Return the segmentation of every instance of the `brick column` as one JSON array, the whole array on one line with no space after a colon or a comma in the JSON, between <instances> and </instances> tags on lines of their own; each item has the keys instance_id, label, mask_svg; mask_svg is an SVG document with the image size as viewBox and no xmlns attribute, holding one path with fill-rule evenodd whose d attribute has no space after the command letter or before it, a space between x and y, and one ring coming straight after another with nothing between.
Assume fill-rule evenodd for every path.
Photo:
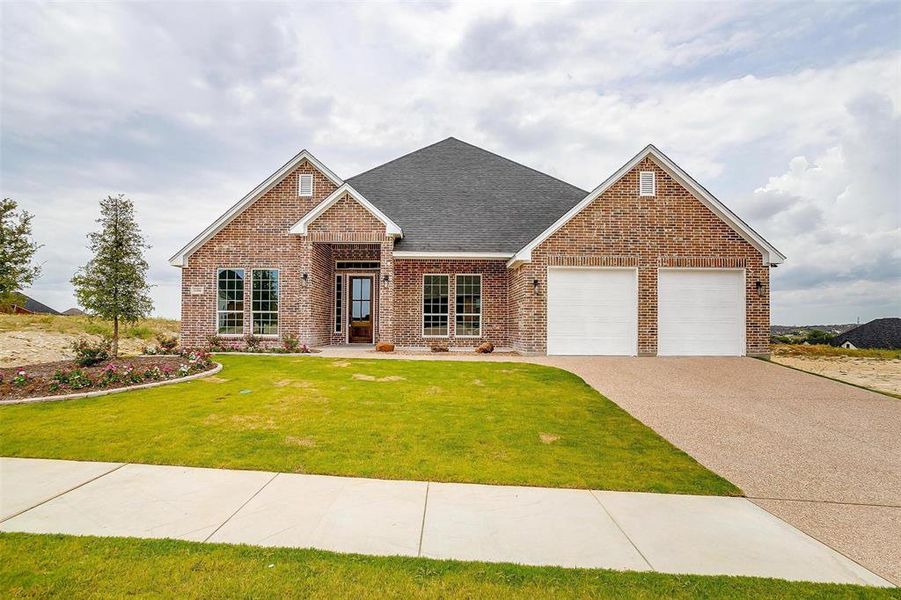
<instances>
[{"instance_id":1,"label":"brick column","mask_svg":"<svg viewBox=\"0 0 901 600\"><path fill-rule=\"evenodd\" d=\"M638 271L638 356L656 356L658 335L657 326L657 265L641 265Z\"/></svg>"},{"instance_id":2,"label":"brick column","mask_svg":"<svg viewBox=\"0 0 901 600\"><path fill-rule=\"evenodd\" d=\"M379 312L378 319L378 329L375 342L394 343L394 305L395 275L393 249L394 243L393 238L380 242L380 266L378 288L378 308Z\"/></svg>"},{"instance_id":3,"label":"brick column","mask_svg":"<svg viewBox=\"0 0 901 600\"><path fill-rule=\"evenodd\" d=\"M298 258L297 287L297 301L294 305L297 314L293 320L297 327L297 334L300 342L309 345L315 345L314 333L312 281L313 257L313 242L307 237L301 237L300 250ZM307 280L303 279L303 274L307 274Z\"/></svg>"}]
</instances>

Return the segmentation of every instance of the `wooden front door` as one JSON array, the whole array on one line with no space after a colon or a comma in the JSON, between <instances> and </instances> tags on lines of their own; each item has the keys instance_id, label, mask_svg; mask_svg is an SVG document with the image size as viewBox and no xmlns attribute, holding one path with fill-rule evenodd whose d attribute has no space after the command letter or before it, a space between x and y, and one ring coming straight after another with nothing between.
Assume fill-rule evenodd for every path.
<instances>
[{"instance_id":1,"label":"wooden front door","mask_svg":"<svg viewBox=\"0 0 901 600\"><path fill-rule=\"evenodd\" d=\"M348 304L350 309L349 343L373 343L373 335L372 294L373 280L372 276L350 276L348 288L349 298Z\"/></svg>"}]
</instances>

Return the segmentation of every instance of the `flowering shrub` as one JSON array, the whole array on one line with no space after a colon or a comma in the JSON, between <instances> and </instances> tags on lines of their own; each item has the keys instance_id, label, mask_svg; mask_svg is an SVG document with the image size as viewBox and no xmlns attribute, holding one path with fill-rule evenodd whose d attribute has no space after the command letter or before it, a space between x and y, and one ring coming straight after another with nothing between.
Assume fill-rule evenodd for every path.
<instances>
[{"instance_id":1,"label":"flowering shrub","mask_svg":"<svg viewBox=\"0 0 901 600\"><path fill-rule=\"evenodd\" d=\"M211 355L206 351L199 349L195 349L191 350L186 350L181 353L181 356L185 359L192 370L199 371L206 369L212 365Z\"/></svg>"},{"instance_id":2,"label":"flowering shrub","mask_svg":"<svg viewBox=\"0 0 901 600\"><path fill-rule=\"evenodd\" d=\"M249 335L243 337L243 348L238 341L230 343L217 336L211 336L207 337L210 352L230 352L263 353L281 354L296 353L310 353L315 352L306 344L301 344L296 335L286 334L282 337L281 346L264 346L261 337Z\"/></svg>"},{"instance_id":3,"label":"flowering shrub","mask_svg":"<svg viewBox=\"0 0 901 600\"><path fill-rule=\"evenodd\" d=\"M94 382L91 377L86 374L80 369L62 371L57 370L53 376L53 380L57 384L56 388L65 386L71 389L81 389L94 386Z\"/></svg>"},{"instance_id":4,"label":"flowering shrub","mask_svg":"<svg viewBox=\"0 0 901 600\"><path fill-rule=\"evenodd\" d=\"M75 361L53 365L37 365L27 368L0 370L0 398L26 398L83 391L126 387L142 384L174 379L208 371L213 365L210 354L202 350L183 351L179 356L152 359L126 358L90 367L81 367Z\"/></svg>"},{"instance_id":5,"label":"flowering shrub","mask_svg":"<svg viewBox=\"0 0 901 600\"><path fill-rule=\"evenodd\" d=\"M252 352L257 351L260 347L261 342L260 338L252 334L248 334L244 336L245 347L247 351Z\"/></svg>"},{"instance_id":6,"label":"flowering shrub","mask_svg":"<svg viewBox=\"0 0 901 600\"><path fill-rule=\"evenodd\" d=\"M32 379L25 370L19 370L13 378L12 380L13 384L18 386L22 386L28 383Z\"/></svg>"},{"instance_id":7,"label":"flowering shrub","mask_svg":"<svg viewBox=\"0 0 901 600\"><path fill-rule=\"evenodd\" d=\"M177 337L160 333L155 336L159 346L160 353L167 354L173 354L177 353L178 339Z\"/></svg>"},{"instance_id":8,"label":"flowering shrub","mask_svg":"<svg viewBox=\"0 0 901 600\"><path fill-rule=\"evenodd\" d=\"M94 365L109 359L111 348L111 340L107 338L103 338L97 342L86 338L80 338L73 343L71 347L75 355L77 364L85 367Z\"/></svg>"},{"instance_id":9,"label":"flowering shrub","mask_svg":"<svg viewBox=\"0 0 901 600\"><path fill-rule=\"evenodd\" d=\"M282 342L284 350L289 353L296 352L299 346L299 341L296 335L290 334L286 334L283 338Z\"/></svg>"}]
</instances>

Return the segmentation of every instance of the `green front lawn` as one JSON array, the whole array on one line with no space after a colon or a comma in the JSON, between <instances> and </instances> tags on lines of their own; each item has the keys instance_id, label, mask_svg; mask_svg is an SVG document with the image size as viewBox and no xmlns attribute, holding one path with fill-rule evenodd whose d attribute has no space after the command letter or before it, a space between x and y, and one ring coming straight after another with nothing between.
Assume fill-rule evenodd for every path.
<instances>
[{"instance_id":1,"label":"green front lawn","mask_svg":"<svg viewBox=\"0 0 901 600\"><path fill-rule=\"evenodd\" d=\"M20 534L0 534L0 596L5 598L46 597L73 598L144 597L189 598L480 598L643 598L818 598L891 598L891 591L850 585L819 584L744 577L673 575L650 573L568 569L390 557L369 557L310 550L261 548L175 541Z\"/></svg>"},{"instance_id":2,"label":"green front lawn","mask_svg":"<svg viewBox=\"0 0 901 600\"><path fill-rule=\"evenodd\" d=\"M217 376L181 384L74 401L0 407L0 455L199 466L385 478L701 494L738 495L738 488L706 469L566 370L521 363L329 359L314 357L221 356L216 357L225 367Z\"/></svg>"}]
</instances>

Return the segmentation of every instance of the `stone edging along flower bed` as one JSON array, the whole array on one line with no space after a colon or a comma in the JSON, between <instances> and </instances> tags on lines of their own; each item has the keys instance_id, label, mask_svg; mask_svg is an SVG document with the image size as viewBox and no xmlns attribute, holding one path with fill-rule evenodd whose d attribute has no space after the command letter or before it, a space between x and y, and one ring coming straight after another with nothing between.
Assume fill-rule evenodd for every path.
<instances>
[{"instance_id":1,"label":"stone edging along flower bed","mask_svg":"<svg viewBox=\"0 0 901 600\"><path fill-rule=\"evenodd\" d=\"M223 368L221 363L213 363L213 367L207 371L173 379L168 379L139 384L131 386L60 395L29 398L18 398L0 401L0 405L8 405L30 403L47 402L95 397L133 390L150 388L189 381L210 376L219 372Z\"/></svg>"}]
</instances>

